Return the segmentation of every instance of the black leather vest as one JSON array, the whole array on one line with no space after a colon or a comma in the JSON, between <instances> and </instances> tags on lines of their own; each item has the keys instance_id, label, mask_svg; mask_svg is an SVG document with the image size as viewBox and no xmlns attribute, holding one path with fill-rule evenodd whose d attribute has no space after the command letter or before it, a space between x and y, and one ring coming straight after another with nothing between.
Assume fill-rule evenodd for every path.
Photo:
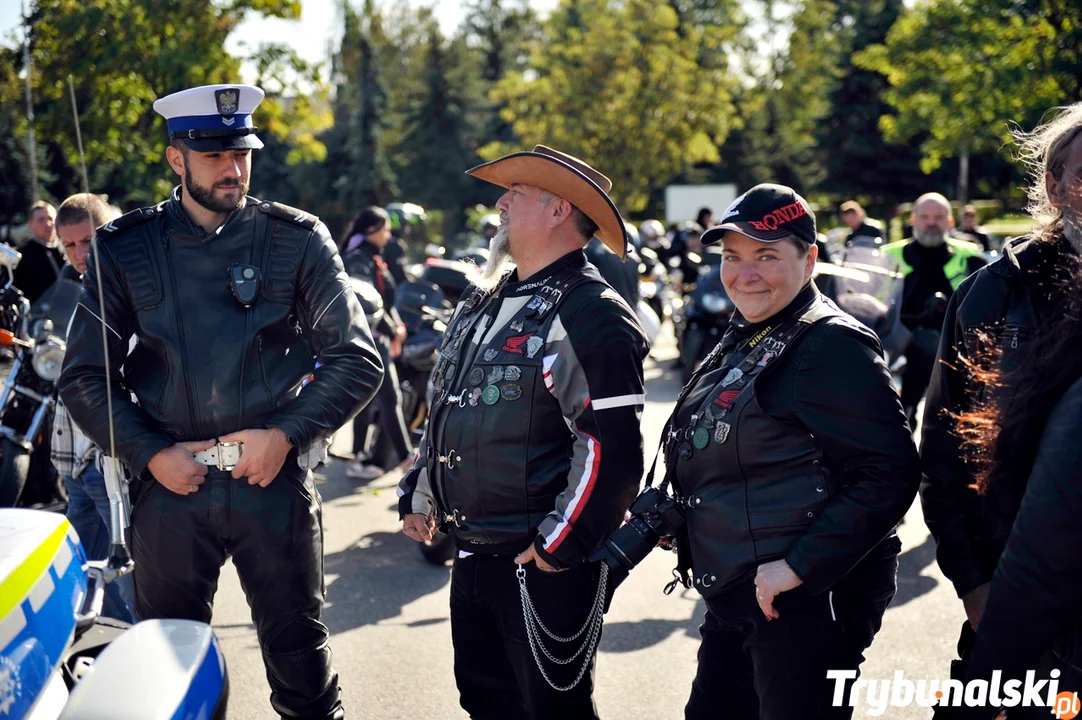
<instances>
[{"instance_id":1,"label":"black leather vest","mask_svg":"<svg viewBox=\"0 0 1082 720\"><path fill-rule=\"evenodd\" d=\"M603 282L593 267L560 269L540 283L525 305L491 336L496 296L472 287L447 330L433 377L434 392L427 444L427 463L441 514L457 537L472 544L511 546L532 540L542 519L554 510L556 497L567 488L574 437L552 392L544 361L545 344L560 305L573 289L588 282Z\"/></svg>"},{"instance_id":2,"label":"black leather vest","mask_svg":"<svg viewBox=\"0 0 1082 720\"><path fill-rule=\"evenodd\" d=\"M843 313L819 298L761 338L752 338L749 349L736 348L711 357L718 369L701 373L687 396L703 402L694 414L694 420L676 428L670 427L667 454L670 475L687 509L687 526L695 588L706 597L715 595L754 574L758 565L784 556L794 539L804 532L832 496L840 490L840 480L821 462L822 456L811 433L804 428L784 425L766 414L758 402L756 388L778 364L778 358L787 353L799 351L799 340L812 325ZM678 412L674 417L687 418L687 412Z\"/></svg>"}]
</instances>

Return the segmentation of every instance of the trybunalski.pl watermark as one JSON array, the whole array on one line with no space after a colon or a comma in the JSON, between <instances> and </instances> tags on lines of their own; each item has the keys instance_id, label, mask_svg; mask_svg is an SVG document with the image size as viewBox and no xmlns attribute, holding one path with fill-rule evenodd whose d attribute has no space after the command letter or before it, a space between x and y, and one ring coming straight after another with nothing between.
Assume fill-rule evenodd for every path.
<instances>
[{"instance_id":1,"label":"trybunalski.pl watermark","mask_svg":"<svg viewBox=\"0 0 1082 720\"><path fill-rule=\"evenodd\" d=\"M848 686L848 698L845 697L846 683L857 677L856 670L829 670L826 677L834 682L833 706L838 707L845 705L855 708L864 707L868 716L882 716L888 707L907 707L915 704L921 707L949 706L992 707L1008 709L1016 707L1045 707L1059 720L1072 720L1082 711L1082 702L1075 692L1059 691L1060 670L1052 670L1047 678L1038 679L1035 671L1028 671L1024 679L1012 679L1004 682L1000 671L993 672L991 680L974 680L966 683L956 680L908 680L901 669L895 672L892 680L857 679Z\"/></svg>"}]
</instances>

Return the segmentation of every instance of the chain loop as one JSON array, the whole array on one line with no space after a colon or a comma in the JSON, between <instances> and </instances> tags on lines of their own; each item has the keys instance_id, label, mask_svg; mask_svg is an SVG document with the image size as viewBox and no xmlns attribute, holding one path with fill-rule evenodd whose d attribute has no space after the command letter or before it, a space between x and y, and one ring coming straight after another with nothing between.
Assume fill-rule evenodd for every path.
<instances>
[{"instance_id":1,"label":"chain loop","mask_svg":"<svg viewBox=\"0 0 1082 720\"><path fill-rule=\"evenodd\" d=\"M609 567L605 562L601 564L598 589L589 614L582 628L571 637L562 637L553 633L544 625L536 611L526 586L526 575L525 568L519 564L516 573L520 588L520 596L522 604L525 628L535 662L544 679L554 689L560 692L569 691L578 685L588 669L601 633ZM582 666L573 682L565 686L557 686L549 676L543 665L538 648L544 656L554 664L565 666L584 653ZM566 659L560 659L554 656L543 643L538 628L550 639L562 643L568 643L586 635L578 650Z\"/></svg>"}]
</instances>

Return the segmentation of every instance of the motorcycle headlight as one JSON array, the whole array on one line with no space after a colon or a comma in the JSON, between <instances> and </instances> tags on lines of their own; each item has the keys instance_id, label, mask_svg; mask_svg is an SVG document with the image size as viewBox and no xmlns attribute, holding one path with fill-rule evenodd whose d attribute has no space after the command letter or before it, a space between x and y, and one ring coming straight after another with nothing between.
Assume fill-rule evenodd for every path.
<instances>
[{"instance_id":1,"label":"motorcycle headlight","mask_svg":"<svg viewBox=\"0 0 1082 720\"><path fill-rule=\"evenodd\" d=\"M719 314L728 311L731 307L730 301L726 296L716 293L705 293L701 299L701 306L708 312L714 314Z\"/></svg>"},{"instance_id":2,"label":"motorcycle headlight","mask_svg":"<svg viewBox=\"0 0 1082 720\"><path fill-rule=\"evenodd\" d=\"M59 378L66 348L63 342L54 337L51 337L43 343L36 345L33 351L32 367L43 380L54 382Z\"/></svg>"}]
</instances>

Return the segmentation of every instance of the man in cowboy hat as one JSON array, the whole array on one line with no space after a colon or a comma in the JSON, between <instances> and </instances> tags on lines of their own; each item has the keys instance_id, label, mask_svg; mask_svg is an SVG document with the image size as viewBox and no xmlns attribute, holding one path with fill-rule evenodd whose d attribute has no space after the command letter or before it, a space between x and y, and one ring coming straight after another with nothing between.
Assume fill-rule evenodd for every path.
<instances>
[{"instance_id":1,"label":"man in cowboy hat","mask_svg":"<svg viewBox=\"0 0 1082 720\"><path fill-rule=\"evenodd\" d=\"M627 250L624 223L607 193L612 182L580 160L541 146L471 169L468 174L508 189L497 204L503 219L483 278L465 294L447 330L436 369L432 409L416 463L398 487L404 532L416 541L428 540L439 525L453 534L458 550L452 577L451 614L456 676L462 707L474 718L596 718L592 690L593 651L600 629L602 608L595 602L603 572L584 559L617 528L638 487L644 465L639 422L644 400L642 363L649 347L634 313L585 260L583 248L594 234L622 258ZM502 271L509 258L516 268Z\"/></svg>"}]
</instances>

